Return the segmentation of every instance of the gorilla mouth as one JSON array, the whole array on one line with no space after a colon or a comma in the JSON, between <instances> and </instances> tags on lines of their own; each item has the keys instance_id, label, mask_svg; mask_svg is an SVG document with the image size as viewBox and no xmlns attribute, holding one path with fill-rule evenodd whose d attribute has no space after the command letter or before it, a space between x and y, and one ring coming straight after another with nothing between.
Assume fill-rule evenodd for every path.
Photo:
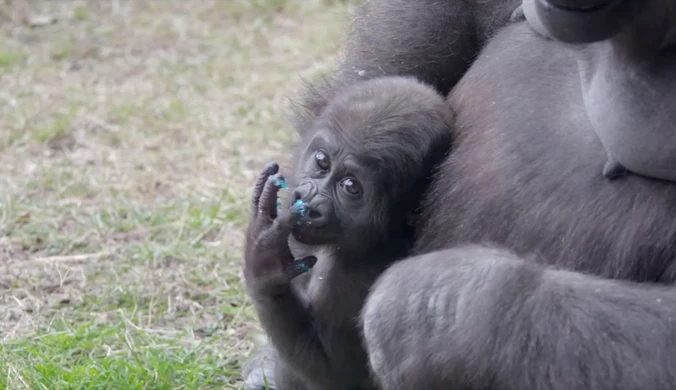
<instances>
[{"instance_id":1,"label":"gorilla mouth","mask_svg":"<svg viewBox=\"0 0 676 390\"><path fill-rule=\"evenodd\" d=\"M306 245L324 245L329 244L333 241L331 236L327 230L326 226L316 227L303 224L294 226L292 230L292 234L295 239L299 242Z\"/></svg>"},{"instance_id":2,"label":"gorilla mouth","mask_svg":"<svg viewBox=\"0 0 676 390\"><path fill-rule=\"evenodd\" d=\"M559 9L566 11L572 12L587 13L599 11L603 10L605 8L614 7L621 3L626 0L614 0L602 1L597 4L590 4L586 5L582 4L578 5L568 4L559 4L554 0L549 0L546 2L553 7Z\"/></svg>"},{"instance_id":3,"label":"gorilla mouth","mask_svg":"<svg viewBox=\"0 0 676 390\"><path fill-rule=\"evenodd\" d=\"M584 2L571 0L535 0L536 11L543 25L555 39L569 43L590 43L608 39L615 35L625 26L632 21L637 12L639 6L644 0L601 0Z\"/></svg>"}]
</instances>

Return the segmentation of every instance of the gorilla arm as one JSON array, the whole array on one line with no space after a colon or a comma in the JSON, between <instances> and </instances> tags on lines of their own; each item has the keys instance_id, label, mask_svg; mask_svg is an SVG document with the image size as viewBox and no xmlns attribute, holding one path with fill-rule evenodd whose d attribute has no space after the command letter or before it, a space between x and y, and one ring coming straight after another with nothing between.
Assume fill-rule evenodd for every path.
<instances>
[{"instance_id":1,"label":"gorilla arm","mask_svg":"<svg viewBox=\"0 0 676 390\"><path fill-rule=\"evenodd\" d=\"M313 255L299 260L294 260L287 241L293 225L300 216L296 209L282 211L277 215L277 195L280 183L284 182L284 178L277 173L279 169L278 164L272 163L267 165L258 178L254 191L252 216L248 228L245 255L245 280L248 293L251 297L261 322L278 353L299 372L308 373L318 378L331 378L329 359L314 324L306 302L290 282L297 276L306 272L313 267L317 260Z\"/></svg>"},{"instance_id":2,"label":"gorilla arm","mask_svg":"<svg viewBox=\"0 0 676 390\"><path fill-rule=\"evenodd\" d=\"M356 9L346 44L345 56L338 69L321 82L306 84L298 106L294 110L292 121L296 129L301 132L309 128L312 120L326 105L328 100L342 87L350 85L355 82L383 76L404 75L413 76L435 87L442 94L447 94L469 67L479 50L479 41L477 37L473 8L462 1L415 0L370 0ZM507 22L509 14L502 9L508 7L507 3L518 3L518 0L491 0L505 15L503 24Z\"/></svg>"},{"instance_id":3,"label":"gorilla arm","mask_svg":"<svg viewBox=\"0 0 676 390\"><path fill-rule=\"evenodd\" d=\"M262 295L256 296L252 295L253 301L260 320L278 354L298 373L309 374L316 378L331 378L332 374L330 361L317 331L314 326L306 305L299 294L294 290L290 289L277 296Z\"/></svg>"},{"instance_id":4,"label":"gorilla arm","mask_svg":"<svg viewBox=\"0 0 676 390\"><path fill-rule=\"evenodd\" d=\"M673 287L616 281L565 271L548 269L499 249L470 245L409 258L392 266L378 281L362 312L365 340L373 372L384 388L416 389L427 388L487 389L618 390L663 389L672 388L676 378L676 295Z\"/></svg>"}]
</instances>

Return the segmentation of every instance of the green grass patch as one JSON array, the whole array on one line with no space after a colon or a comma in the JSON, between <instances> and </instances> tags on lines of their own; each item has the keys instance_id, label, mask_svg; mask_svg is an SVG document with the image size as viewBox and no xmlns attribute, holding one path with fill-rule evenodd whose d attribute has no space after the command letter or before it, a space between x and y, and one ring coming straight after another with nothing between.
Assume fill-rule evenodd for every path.
<instances>
[{"instance_id":1,"label":"green grass patch","mask_svg":"<svg viewBox=\"0 0 676 390\"><path fill-rule=\"evenodd\" d=\"M168 335L137 327L121 317L119 321L104 325L92 323L73 327L62 321L39 335L10 341L0 346L0 388L67 389L199 389L221 388L233 384L239 370L238 363L206 343L194 342L194 346L186 347L184 338L189 336L188 332Z\"/></svg>"},{"instance_id":2,"label":"green grass patch","mask_svg":"<svg viewBox=\"0 0 676 390\"><path fill-rule=\"evenodd\" d=\"M89 14L86 8L82 7L76 7L73 12L73 16L75 20L80 21L84 21L88 19L89 15Z\"/></svg>"},{"instance_id":3,"label":"green grass patch","mask_svg":"<svg viewBox=\"0 0 676 390\"><path fill-rule=\"evenodd\" d=\"M7 70L21 65L27 57L26 53L19 51L12 51L8 51L0 52L0 70Z\"/></svg>"},{"instance_id":4,"label":"green grass patch","mask_svg":"<svg viewBox=\"0 0 676 390\"><path fill-rule=\"evenodd\" d=\"M35 129L35 133L36 139L40 142L46 142L65 135L71 128L72 113L57 113L54 117L45 124Z\"/></svg>"},{"instance_id":5,"label":"green grass patch","mask_svg":"<svg viewBox=\"0 0 676 390\"><path fill-rule=\"evenodd\" d=\"M72 55L75 49L75 45L72 41L68 41L63 43L59 46L52 49L51 54L52 59L57 60L62 60Z\"/></svg>"},{"instance_id":6,"label":"green grass patch","mask_svg":"<svg viewBox=\"0 0 676 390\"><path fill-rule=\"evenodd\" d=\"M118 104L111 107L109 111L109 118L113 123L120 124L126 124L132 120L136 117L144 113L144 105L149 102L133 103L129 103L123 102Z\"/></svg>"}]
</instances>

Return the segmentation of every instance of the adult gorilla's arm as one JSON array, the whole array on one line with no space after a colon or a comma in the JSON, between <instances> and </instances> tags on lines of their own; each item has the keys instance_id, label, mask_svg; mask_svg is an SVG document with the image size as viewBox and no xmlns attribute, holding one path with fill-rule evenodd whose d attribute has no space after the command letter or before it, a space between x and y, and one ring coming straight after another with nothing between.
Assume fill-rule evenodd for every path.
<instances>
[{"instance_id":1,"label":"adult gorilla's arm","mask_svg":"<svg viewBox=\"0 0 676 390\"><path fill-rule=\"evenodd\" d=\"M346 43L344 58L337 70L323 80L306 85L292 120L297 130L307 129L311 120L325 107L326 103L340 87L362 80L389 75L412 75L433 86L446 95L467 69L479 50L476 24L473 10L467 1L412 0L369 0L355 10L354 17ZM499 10L509 17L506 9L516 6L498 5ZM490 11L492 25L499 25ZM491 0L493 4L507 0Z\"/></svg>"},{"instance_id":2,"label":"adult gorilla's arm","mask_svg":"<svg viewBox=\"0 0 676 390\"><path fill-rule=\"evenodd\" d=\"M410 389L437 388L471 389L634 390L673 388L676 383L676 293L673 287L609 280L573 272L549 269L521 259L506 251L476 246L466 246L415 257L395 264L379 279L363 311L364 334L373 370L384 388Z\"/></svg>"}]
</instances>

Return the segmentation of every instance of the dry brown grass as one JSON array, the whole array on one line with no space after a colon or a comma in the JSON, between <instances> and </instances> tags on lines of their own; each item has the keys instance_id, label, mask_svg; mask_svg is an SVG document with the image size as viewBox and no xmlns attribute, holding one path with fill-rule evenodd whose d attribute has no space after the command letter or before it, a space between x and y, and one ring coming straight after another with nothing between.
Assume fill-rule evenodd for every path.
<instances>
[{"instance_id":1,"label":"dry brown grass","mask_svg":"<svg viewBox=\"0 0 676 390\"><path fill-rule=\"evenodd\" d=\"M43 375L38 366L56 358L64 369L70 364L103 365L100 356L138 356L139 351L178 347L202 366L215 370L217 377L187 386L185 376L162 378L161 370L142 366L163 354L130 364L157 380L158 388L208 388L222 384L237 387L239 363L252 350L258 329L241 287L242 229L246 222L250 189L257 171L270 159L283 159L294 137L283 113L290 97L299 90L301 77L310 78L335 65L351 4L304 0L127 1L5 1L0 4L0 339L4 340L0 360L0 384L13 388L38 388L66 375L59 370ZM38 357L25 351L44 346L44 337L65 335L69 348L56 346ZM71 357L73 340L82 341L82 332L89 332L92 341ZM124 388L137 388L123 380L115 382ZM55 19L55 23L41 24L43 16ZM189 355L197 346L201 355Z\"/></svg>"}]
</instances>

